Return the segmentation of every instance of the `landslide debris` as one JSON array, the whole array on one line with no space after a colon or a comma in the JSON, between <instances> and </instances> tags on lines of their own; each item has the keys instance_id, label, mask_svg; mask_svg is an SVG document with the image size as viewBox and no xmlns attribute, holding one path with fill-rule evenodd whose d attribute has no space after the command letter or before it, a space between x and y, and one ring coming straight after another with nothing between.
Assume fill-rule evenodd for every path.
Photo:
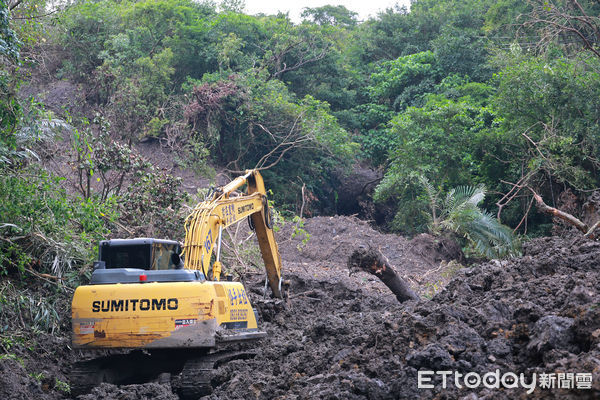
<instances>
[{"instance_id":1,"label":"landslide debris","mask_svg":"<svg viewBox=\"0 0 600 400\"><path fill-rule=\"evenodd\" d=\"M285 277L292 282L288 304L263 299L264 274L249 275L245 283L269 336L251 346L258 354L254 359L232 361L215 369L212 381L215 388L209 399L441 399L600 398L600 243L584 239L542 238L525 243L523 257L502 261L492 261L459 269L449 267L450 253L457 254L450 244L426 235L411 240L374 231L366 223L350 217L318 217L307 220L302 228L311 238L303 244L301 234L291 238L292 226L279 231L279 245L284 261ZM79 353L68 348L68 331L65 327L62 337L48 338L31 353L25 350L17 355L19 359L0 358L0 398L15 399L37 398L48 399L69 398L54 386L68 380L68 365L79 357ZM417 371L426 369L484 373L494 371L524 373L528 379L534 373L592 373L593 385L589 390L536 389L531 396L524 389L457 389L452 383L446 390L434 378L434 389L418 389ZM423 300L399 304L393 294L373 275L361 272L349 276L346 264L353 249L364 244L375 245ZM104 384L78 399L125 399L176 398L169 383L117 386ZM446 286L431 298L430 284L442 281ZM64 323L68 322L69 309L64 310Z\"/></svg>"},{"instance_id":2,"label":"landslide debris","mask_svg":"<svg viewBox=\"0 0 600 400\"><path fill-rule=\"evenodd\" d=\"M350 272L357 271L363 271L376 276L394 293L399 302L410 300L419 300L419 297L410 288L405 281L398 277L393 266L391 266L383 254L378 250L372 248L360 247L352 253L348 260L348 267Z\"/></svg>"},{"instance_id":3,"label":"landslide debris","mask_svg":"<svg viewBox=\"0 0 600 400\"><path fill-rule=\"evenodd\" d=\"M221 383L210 398L313 399L485 398L490 399L539 398L599 398L600 391L600 243L583 239L542 238L525 243L523 257L504 261L495 260L459 270L445 289L429 300L397 304L389 291L380 292L375 282L359 283L364 277L348 278L335 263L334 252L325 254L321 263L314 252L308 252L305 263L287 265L286 275L292 282L292 295L287 308L275 303L256 303L270 336L259 345L256 359L231 363L216 370L215 382ZM433 389L418 389L417 370L454 370L463 373L476 372L481 375L497 370L504 372L524 373L528 380L534 373L592 373L592 389L537 389L529 396L524 388L510 389L458 389L452 384L444 390L439 380ZM328 243L333 248L347 246L343 239L332 236ZM392 252L409 251L408 243L401 239ZM247 284L256 293L261 292L261 278ZM366 236L378 236L372 232L367 232Z\"/></svg>"}]
</instances>

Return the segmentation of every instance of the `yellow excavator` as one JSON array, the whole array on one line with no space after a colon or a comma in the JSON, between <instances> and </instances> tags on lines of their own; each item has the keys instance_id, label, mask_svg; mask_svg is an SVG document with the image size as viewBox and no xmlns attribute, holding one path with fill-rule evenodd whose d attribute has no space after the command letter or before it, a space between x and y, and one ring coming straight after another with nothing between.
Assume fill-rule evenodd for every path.
<instances>
[{"instance_id":1,"label":"yellow excavator","mask_svg":"<svg viewBox=\"0 0 600 400\"><path fill-rule=\"evenodd\" d=\"M77 362L71 374L71 387L74 394L84 393L103 382L119 384L138 383L169 376L174 377L180 396L187 400L211 393L211 372L219 363L254 355L246 351L232 351L230 344L259 339L267 335L258 329L257 314L242 283L232 281L230 274L222 281L221 248L223 229L247 218L258 239L266 271L265 292L268 284L275 298L283 295L282 265L272 227L273 223L263 179L257 170L247 170L244 175L213 191L206 200L198 204L185 221L185 241L182 248L179 242L147 238L106 240L99 243L99 259L95 262L90 284L76 288L72 302L72 343L75 348L102 351L102 356ZM237 191L245 185L245 194Z\"/></svg>"}]
</instances>

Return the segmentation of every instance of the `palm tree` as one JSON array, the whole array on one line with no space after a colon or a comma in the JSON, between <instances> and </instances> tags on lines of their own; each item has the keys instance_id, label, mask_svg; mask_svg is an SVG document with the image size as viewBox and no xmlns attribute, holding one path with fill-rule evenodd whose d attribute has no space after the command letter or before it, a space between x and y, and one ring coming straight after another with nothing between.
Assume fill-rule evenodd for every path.
<instances>
[{"instance_id":1,"label":"palm tree","mask_svg":"<svg viewBox=\"0 0 600 400\"><path fill-rule=\"evenodd\" d=\"M431 233L438 234L442 231L450 231L467 239L473 251L488 258L501 258L520 254L520 243L510 228L502 224L490 213L478 206L485 198L486 190L483 185L475 186L460 186L450 190L443 201L440 201L439 191L424 177L420 175L419 180L427 192L430 202L432 220L430 226Z\"/></svg>"}]
</instances>

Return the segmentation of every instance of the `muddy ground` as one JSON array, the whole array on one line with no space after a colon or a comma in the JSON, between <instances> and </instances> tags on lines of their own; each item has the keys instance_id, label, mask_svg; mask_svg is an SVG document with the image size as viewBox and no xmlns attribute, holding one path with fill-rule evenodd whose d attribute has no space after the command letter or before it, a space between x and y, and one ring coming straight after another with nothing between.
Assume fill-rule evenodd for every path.
<instances>
[{"instance_id":1,"label":"muddy ground","mask_svg":"<svg viewBox=\"0 0 600 400\"><path fill-rule=\"evenodd\" d=\"M291 238L294 227L289 225L279 233L280 248L284 261L285 277L291 281L290 296L286 303L262 300L263 277L258 274L248 274L246 284L259 311L263 327L270 335L252 347L258 352L254 359L233 361L216 369L213 378L214 392L208 399L389 399L437 398L441 399L600 398L600 243L576 237L535 239L525 244L523 257L505 261L494 261L463 267L447 260L460 254L449 243L424 236L411 240L374 231L366 223L350 217L318 217L307 220L303 228L311 237L302 245L303 234ZM0 398L31 398L54 399L69 397L56 384L68 380L68 366L79 355L70 349L63 335L40 334L41 345L31 350L22 349L18 359L0 358ZM502 374L507 372L524 373L529 381L533 373L538 373L538 388L529 396L524 389L456 388L452 382L445 390L440 379L432 380L434 389L417 388L417 370L443 370L483 374L497 370ZM346 261L353 249L362 244L370 244L379 248L397 270L421 296L421 300L398 304L391 292L372 276L361 272L349 277ZM151 383L119 387L105 384L79 399L177 399L169 384ZM589 373L592 377L592 389L539 389L539 373Z\"/></svg>"}]
</instances>

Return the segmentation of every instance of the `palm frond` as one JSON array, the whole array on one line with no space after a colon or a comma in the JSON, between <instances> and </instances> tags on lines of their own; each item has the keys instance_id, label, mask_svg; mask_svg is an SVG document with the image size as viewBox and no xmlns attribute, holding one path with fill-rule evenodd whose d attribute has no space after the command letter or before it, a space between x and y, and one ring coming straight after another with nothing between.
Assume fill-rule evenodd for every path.
<instances>
[{"instance_id":1,"label":"palm frond","mask_svg":"<svg viewBox=\"0 0 600 400\"><path fill-rule=\"evenodd\" d=\"M439 202L439 193L426 177L422 175L419 175L418 178L419 181L426 191L430 202L431 204L435 204L437 206Z\"/></svg>"},{"instance_id":2,"label":"palm frond","mask_svg":"<svg viewBox=\"0 0 600 400\"><path fill-rule=\"evenodd\" d=\"M427 215L432 219L429 225L429 230L434 232L439 229L439 217L438 213L439 205L439 192L430 182L426 177L422 175L417 175L418 180L424 188L426 192L429 199L430 207L430 211L432 213Z\"/></svg>"},{"instance_id":3,"label":"palm frond","mask_svg":"<svg viewBox=\"0 0 600 400\"><path fill-rule=\"evenodd\" d=\"M490 258L511 256L519 253L519 245L510 228L501 224L493 215L484 210L480 209L478 205L484 200L486 191L483 185L477 186L460 186L449 191L444 202L444 214L441 226L466 238L471 244L475 252Z\"/></svg>"},{"instance_id":4,"label":"palm frond","mask_svg":"<svg viewBox=\"0 0 600 400\"><path fill-rule=\"evenodd\" d=\"M520 251L520 244L510 228L502 224L490 213L480 208L479 204L485 199L486 189L484 185L472 186L459 186L449 191L442 202L439 201L439 191L423 176L418 176L418 180L424 188L429 198L433 220L433 224L430 228L434 233L441 228L455 233L466 238L475 252L489 258L505 257L518 255ZM439 211L439 215L435 214Z\"/></svg>"},{"instance_id":5,"label":"palm frond","mask_svg":"<svg viewBox=\"0 0 600 400\"><path fill-rule=\"evenodd\" d=\"M519 254L519 243L517 239L510 228L502 224L491 214L484 210L477 210L477 212L472 214L473 217L461 224L458 232L468 239L474 246L474 250L478 253L490 258L494 258L510 256L514 256Z\"/></svg>"},{"instance_id":6,"label":"palm frond","mask_svg":"<svg viewBox=\"0 0 600 400\"><path fill-rule=\"evenodd\" d=\"M454 209L469 207L476 207L480 202L484 200L486 191L485 186L481 185L476 186L459 186L449 191L444 202L444 208L449 210L450 214Z\"/></svg>"}]
</instances>

